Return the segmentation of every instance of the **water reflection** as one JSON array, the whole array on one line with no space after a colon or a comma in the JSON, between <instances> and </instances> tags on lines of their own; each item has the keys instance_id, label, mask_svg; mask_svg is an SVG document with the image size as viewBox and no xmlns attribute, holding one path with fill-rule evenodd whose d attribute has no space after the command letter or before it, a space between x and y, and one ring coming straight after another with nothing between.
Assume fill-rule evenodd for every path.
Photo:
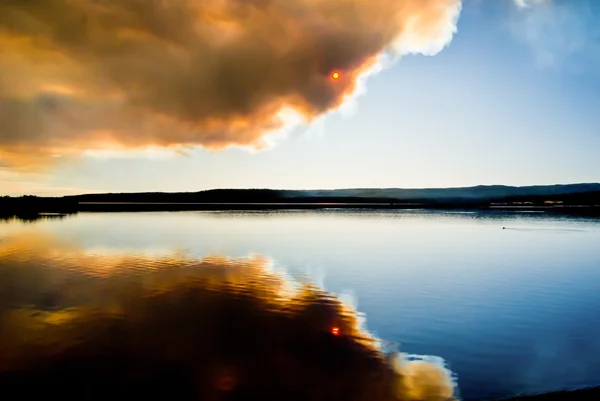
<instances>
[{"instance_id":1,"label":"water reflection","mask_svg":"<svg viewBox=\"0 0 600 401\"><path fill-rule=\"evenodd\" d=\"M0 215L0 223L7 223L15 221L25 223L33 223L45 220L61 220L69 216L74 216L76 213L34 213L30 214L10 215Z\"/></svg>"},{"instance_id":2,"label":"water reflection","mask_svg":"<svg viewBox=\"0 0 600 401\"><path fill-rule=\"evenodd\" d=\"M446 371L429 362L403 360L393 353L383 353L377 341L361 327L361 318L349 305L314 285L289 281L272 269L270 259L259 256L233 259L217 255L195 258L186 254L155 256L85 251L74 242L47 235L41 230L35 234L27 231L4 238L0 244L0 385L5 393L13 392L28 400L34 396L59 397L63 399L105 399L116 394L144 399L265 400L448 400L455 391Z\"/></svg>"},{"instance_id":3,"label":"water reflection","mask_svg":"<svg viewBox=\"0 0 600 401\"><path fill-rule=\"evenodd\" d=\"M349 288L360 302L360 311L369 317L368 328L383 339L399 342L399 351L442 356L460 379L460 391L465 400L491 399L599 384L600 370L600 249L600 219L530 213L415 211L364 211L332 210L322 211L192 212L164 213L83 213L64 219L45 219L29 225L15 220L0 224L0 299L4 305L34 305L36 313L59 312L74 313L79 305L99 303L100 307L117 292L128 295L131 288L142 288L162 271L197 266L205 270L207 255L226 255L219 264L242 266L257 258L267 276L279 277L281 268L297 281L313 282L333 293L344 294ZM352 297L339 296L346 304L358 307ZM430 357L432 363L444 362ZM254 253L265 256L248 257Z\"/></svg>"}]
</instances>

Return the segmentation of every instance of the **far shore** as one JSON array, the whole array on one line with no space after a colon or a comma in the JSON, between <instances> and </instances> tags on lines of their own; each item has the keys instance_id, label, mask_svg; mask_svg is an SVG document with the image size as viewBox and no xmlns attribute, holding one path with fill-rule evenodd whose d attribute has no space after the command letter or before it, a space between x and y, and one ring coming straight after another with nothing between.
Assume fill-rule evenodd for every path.
<instances>
[{"instance_id":1,"label":"far shore","mask_svg":"<svg viewBox=\"0 0 600 401\"><path fill-rule=\"evenodd\" d=\"M19 197L0 197L0 215L5 217L16 216L33 217L41 214L56 213L69 214L82 212L184 211L268 210L323 209L435 209L505 211L529 211L600 216L600 183L520 187L498 186L481 186L461 188L430 188L420 189L382 188L319 190L234 189L218 189L195 192L171 193L160 192L85 194L72 196L54 197L23 196Z\"/></svg>"},{"instance_id":2,"label":"far shore","mask_svg":"<svg viewBox=\"0 0 600 401\"><path fill-rule=\"evenodd\" d=\"M185 202L181 203L169 202L79 202L77 210L83 212L113 212L136 211L207 211L212 210L216 211L243 210L286 210L309 209L429 209L441 210L445 209L481 211L536 211L600 215L600 205L571 205L567 206L561 205L523 205L476 205L455 203L451 204L445 203L434 204L430 203L408 203L392 202L388 203L378 202Z\"/></svg>"},{"instance_id":3,"label":"far shore","mask_svg":"<svg viewBox=\"0 0 600 401\"><path fill-rule=\"evenodd\" d=\"M42 205L38 208L22 210L0 210L0 218L5 219L15 218L31 221L43 218L60 218L81 213L165 212L202 211L224 212L231 211L284 211L307 210L345 210L359 212L369 210L419 210L476 212L519 213L536 213L600 218L600 206L596 205L554 205L550 206L542 205L507 205L501 206L493 205L453 204L410 203L392 203L370 202L359 203L331 202L266 202L230 203L186 202L182 203L170 202L80 202L66 207L55 207L51 205Z\"/></svg>"}]
</instances>

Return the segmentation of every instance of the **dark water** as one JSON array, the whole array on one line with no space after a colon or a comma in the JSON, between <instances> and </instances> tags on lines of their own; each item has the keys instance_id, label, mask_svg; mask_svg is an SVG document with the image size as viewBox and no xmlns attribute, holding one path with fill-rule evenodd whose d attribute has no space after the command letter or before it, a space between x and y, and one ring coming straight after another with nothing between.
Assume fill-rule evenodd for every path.
<instances>
[{"instance_id":1,"label":"dark water","mask_svg":"<svg viewBox=\"0 0 600 401\"><path fill-rule=\"evenodd\" d=\"M81 214L61 219L47 219L25 223L17 221L0 222L0 311L27 307L54 312L52 319L66 319L76 303L101 302L114 296L115 290L126 297L133 281L159 286L144 274L200 264L211 267L225 260L235 261L238 271L260 268L287 275L296 282L312 282L352 304L365 316L368 331L408 354L431 355L443 358L457 377L463 399L489 398L600 384L600 220L533 213L408 211L329 211L128 213L116 214ZM252 279L237 272L240 287Z\"/></svg>"}]
</instances>

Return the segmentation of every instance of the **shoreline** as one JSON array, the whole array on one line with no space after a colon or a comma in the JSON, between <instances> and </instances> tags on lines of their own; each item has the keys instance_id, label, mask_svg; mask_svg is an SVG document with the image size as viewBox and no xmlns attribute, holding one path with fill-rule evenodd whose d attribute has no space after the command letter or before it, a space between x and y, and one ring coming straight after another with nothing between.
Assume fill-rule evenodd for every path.
<instances>
[{"instance_id":1,"label":"shoreline","mask_svg":"<svg viewBox=\"0 0 600 401\"><path fill-rule=\"evenodd\" d=\"M240 189L214 189L195 192L148 192L83 194L58 197L46 197L29 195L18 197L0 196L0 216L20 215L31 216L42 213L111 212L122 211L241 210L329 209L333 208L356 209L425 209L523 211L539 211L600 216L600 183L574 184L516 187L498 185L455 188L431 188L413 189L391 188L359 188L320 190Z\"/></svg>"},{"instance_id":2,"label":"shoreline","mask_svg":"<svg viewBox=\"0 0 600 401\"><path fill-rule=\"evenodd\" d=\"M457 203L411 203L353 202L192 202L180 203L158 202L79 202L77 212L124 212L151 211L155 212L184 211L219 211L294 210L340 209L403 210L452 210L500 212L544 212L556 214L568 214L600 216L600 205L540 206L536 205L528 206L514 206L480 205Z\"/></svg>"},{"instance_id":3,"label":"shoreline","mask_svg":"<svg viewBox=\"0 0 600 401\"><path fill-rule=\"evenodd\" d=\"M1 208L0 217L5 219L14 217L32 220L38 218L50 218L63 217L80 213L156 212L203 211L274 211L315 210L332 210L339 209L360 211L369 210L423 210L481 212L519 213L526 212L535 212L556 215L566 215L588 217L600 217L600 205L579 205L557 206L535 205L502 205L451 203L393 203L371 202L80 202L67 204L59 203L44 203L25 208Z\"/></svg>"}]
</instances>

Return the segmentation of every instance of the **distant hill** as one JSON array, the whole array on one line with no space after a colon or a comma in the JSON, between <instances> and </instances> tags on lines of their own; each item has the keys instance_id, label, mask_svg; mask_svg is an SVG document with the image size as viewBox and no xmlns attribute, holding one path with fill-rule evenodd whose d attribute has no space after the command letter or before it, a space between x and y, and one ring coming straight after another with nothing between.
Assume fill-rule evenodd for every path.
<instances>
[{"instance_id":1,"label":"distant hill","mask_svg":"<svg viewBox=\"0 0 600 401\"><path fill-rule=\"evenodd\" d=\"M586 183L582 184L551 185L541 186L526 186L520 187L499 185L449 188L404 189L398 188L362 189L317 190L311 191L298 191L298 195L302 196L323 197L348 197L371 198L391 198L399 200L446 200L458 201L481 200L495 200L513 197L542 196L553 196L587 192L600 191L600 183Z\"/></svg>"},{"instance_id":2,"label":"distant hill","mask_svg":"<svg viewBox=\"0 0 600 401\"><path fill-rule=\"evenodd\" d=\"M366 188L322 190L283 190L261 189L219 189L196 192L180 193L125 193L95 194L64 197L82 202L243 202L272 202L329 200L342 202L373 201L387 202L391 201L404 202L481 202L501 200L509 198L549 196L553 197L581 193L600 192L600 183L513 187L498 185L455 188L436 188L414 189L390 188Z\"/></svg>"},{"instance_id":3,"label":"distant hill","mask_svg":"<svg viewBox=\"0 0 600 401\"><path fill-rule=\"evenodd\" d=\"M555 202L565 205L600 205L600 183L575 184L515 187L499 185L456 188L435 188L413 189L389 188L366 188L322 190L227 189L216 189L197 192L175 193L114 193L78 195L55 198L28 196L20 197L0 197L0 216L22 215L27 216L43 212L55 212L66 213L87 210L117 210L108 206L91 208L81 203L125 203L148 204L139 206L128 206L126 210L135 210L164 209L148 205L156 203L181 204L190 204L194 203L243 204L253 203L284 204L278 206L285 208L287 203L370 203L401 206L410 204L422 207L486 207L493 203L508 204L517 203L526 203L530 205L543 205L549 202ZM184 207L191 209L198 206L189 205Z\"/></svg>"}]
</instances>

